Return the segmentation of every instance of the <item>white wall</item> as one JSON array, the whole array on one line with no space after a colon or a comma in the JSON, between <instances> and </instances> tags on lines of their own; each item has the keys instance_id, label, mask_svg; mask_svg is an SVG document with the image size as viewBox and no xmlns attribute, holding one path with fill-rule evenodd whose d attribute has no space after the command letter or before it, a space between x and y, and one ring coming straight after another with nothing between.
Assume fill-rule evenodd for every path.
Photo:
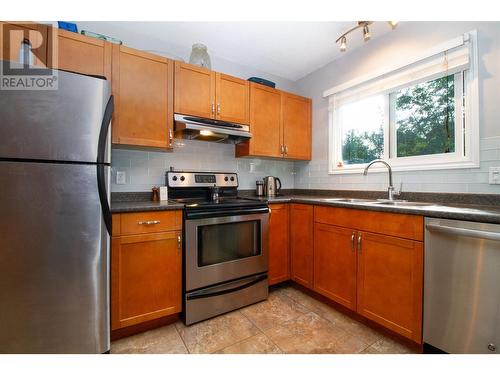
<instances>
[{"instance_id":1,"label":"white wall","mask_svg":"<svg viewBox=\"0 0 500 375\"><path fill-rule=\"evenodd\" d=\"M327 189L372 190L385 190L387 186L387 175L383 173L370 173L365 177L361 175L328 175L327 168L328 138L328 100L321 97L324 90L379 69L443 42L474 29L478 30L479 85L481 153L481 169L469 169L411 172L395 172L395 184L397 188L402 181L404 191L500 193L500 185L488 185L488 166L500 166L500 22L406 22L399 25L396 30L373 40L358 49L347 52L344 56L303 78L297 82L299 94L313 98L313 161L296 163L295 188Z\"/></svg>"},{"instance_id":2,"label":"white wall","mask_svg":"<svg viewBox=\"0 0 500 375\"><path fill-rule=\"evenodd\" d=\"M211 171L238 172L240 189L254 189L256 180L268 175L279 176L284 188L293 188L294 180L294 166L293 162L243 158L235 159L234 154L234 144L221 144L191 140L180 140L176 139L174 145L174 151L169 153L113 149L112 154L112 185L111 190L114 192L137 191L150 191L153 185L165 185L165 172L172 166L177 169ZM126 185L120 185L116 184L116 171L126 171ZM251 172L251 164L255 166Z\"/></svg>"}]
</instances>

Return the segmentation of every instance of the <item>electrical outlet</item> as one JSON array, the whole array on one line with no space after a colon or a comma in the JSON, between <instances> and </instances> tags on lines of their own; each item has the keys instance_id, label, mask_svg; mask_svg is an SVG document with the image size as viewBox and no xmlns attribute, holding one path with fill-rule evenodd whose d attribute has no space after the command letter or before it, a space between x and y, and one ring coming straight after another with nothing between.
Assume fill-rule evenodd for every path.
<instances>
[{"instance_id":1,"label":"electrical outlet","mask_svg":"<svg viewBox=\"0 0 500 375\"><path fill-rule=\"evenodd\" d=\"M126 184L126 172L124 171L117 171L116 176L116 184L117 184L121 185Z\"/></svg>"},{"instance_id":2,"label":"electrical outlet","mask_svg":"<svg viewBox=\"0 0 500 375\"><path fill-rule=\"evenodd\" d=\"M500 167L490 167L489 170L489 184L500 184Z\"/></svg>"}]
</instances>

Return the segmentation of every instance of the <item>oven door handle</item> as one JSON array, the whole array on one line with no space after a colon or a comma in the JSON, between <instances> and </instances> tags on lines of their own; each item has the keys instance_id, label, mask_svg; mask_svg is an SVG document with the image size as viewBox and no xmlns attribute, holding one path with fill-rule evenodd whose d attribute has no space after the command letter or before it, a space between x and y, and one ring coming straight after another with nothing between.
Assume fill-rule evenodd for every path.
<instances>
[{"instance_id":1,"label":"oven door handle","mask_svg":"<svg viewBox=\"0 0 500 375\"><path fill-rule=\"evenodd\" d=\"M269 213L269 207L261 207L263 208L241 209L214 210L202 210L186 211L186 219L189 220L209 218L215 217L238 216L257 214L265 214Z\"/></svg>"},{"instance_id":2,"label":"oven door handle","mask_svg":"<svg viewBox=\"0 0 500 375\"><path fill-rule=\"evenodd\" d=\"M202 290L186 294L186 300L192 300L206 298L227 294L241 290L245 289L258 283L268 278L268 274L261 274L251 278L249 282L243 282L249 279L238 280L240 281L230 283L230 285L216 286ZM237 285L232 287L230 286L236 284Z\"/></svg>"}]
</instances>

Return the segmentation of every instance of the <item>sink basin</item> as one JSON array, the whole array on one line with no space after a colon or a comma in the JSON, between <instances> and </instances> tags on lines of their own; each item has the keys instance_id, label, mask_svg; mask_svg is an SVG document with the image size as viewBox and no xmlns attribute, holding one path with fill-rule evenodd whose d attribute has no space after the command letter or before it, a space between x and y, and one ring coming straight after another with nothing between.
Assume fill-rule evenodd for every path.
<instances>
[{"instance_id":1,"label":"sink basin","mask_svg":"<svg viewBox=\"0 0 500 375\"><path fill-rule=\"evenodd\" d=\"M321 201L330 202L339 202L354 203L358 202L361 203L372 202L374 201L370 199L354 198L323 198L325 199L321 199Z\"/></svg>"},{"instance_id":2,"label":"sink basin","mask_svg":"<svg viewBox=\"0 0 500 375\"><path fill-rule=\"evenodd\" d=\"M433 203L417 202L411 202L404 200L392 200L378 199L376 203L375 201L374 204L388 205L397 206L405 206L410 207L425 206L429 206L434 205Z\"/></svg>"}]
</instances>

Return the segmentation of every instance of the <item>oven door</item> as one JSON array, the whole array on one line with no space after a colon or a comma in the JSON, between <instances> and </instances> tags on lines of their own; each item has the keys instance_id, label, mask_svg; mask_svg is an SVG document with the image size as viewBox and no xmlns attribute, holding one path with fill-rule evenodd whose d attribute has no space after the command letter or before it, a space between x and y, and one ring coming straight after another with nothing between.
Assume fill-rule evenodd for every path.
<instances>
[{"instance_id":1,"label":"oven door","mask_svg":"<svg viewBox=\"0 0 500 375\"><path fill-rule=\"evenodd\" d=\"M241 209L227 210L223 213L211 212L187 214L185 224L185 263L186 291L190 291L220 283L268 271L268 229L269 217L268 208L258 208L256 209Z\"/></svg>"}]
</instances>

